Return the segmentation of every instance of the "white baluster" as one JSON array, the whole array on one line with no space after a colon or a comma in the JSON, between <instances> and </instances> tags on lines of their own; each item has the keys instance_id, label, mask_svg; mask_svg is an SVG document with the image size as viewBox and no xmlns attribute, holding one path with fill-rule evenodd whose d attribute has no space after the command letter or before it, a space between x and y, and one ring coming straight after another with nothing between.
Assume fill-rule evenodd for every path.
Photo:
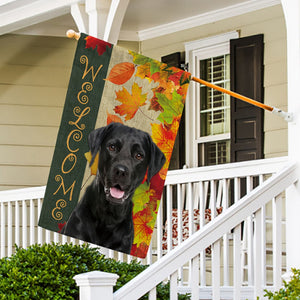
<instances>
[{"instance_id":1,"label":"white baluster","mask_svg":"<svg viewBox=\"0 0 300 300\"><path fill-rule=\"evenodd\" d=\"M234 271L233 269L234 275L234 281L233 285L234 285L233 289L234 293L233 298L235 300L240 300L241 298L241 281L242 277L241 270L242 272L241 263L241 225L239 225L235 227L233 235L234 240L233 241L233 265Z\"/></svg>"},{"instance_id":2,"label":"white baluster","mask_svg":"<svg viewBox=\"0 0 300 300\"><path fill-rule=\"evenodd\" d=\"M5 244L6 246L5 240L6 242L5 233L5 207L4 202L1 202L1 207L0 205L1 213L1 224L0 222L1 230L1 250L0 254L1 258L4 257L5 257Z\"/></svg>"},{"instance_id":3,"label":"white baluster","mask_svg":"<svg viewBox=\"0 0 300 300\"><path fill-rule=\"evenodd\" d=\"M191 269L192 277L190 281L191 291L191 300L199 300L199 255L198 255L192 259L191 262Z\"/></svg>"},{"instance_id":4,"label":"white baluster","mask_svg":"<svg viewBox=\"0 0 300 300\"><path fill-rule=\"evenodd\" d=\"M23 248L27 248L27 205L26 200L23 200L22 203L22 246Z\"/></svg>"},{"instance_id":5,"label":"white baluster","mask_svg":"<svg viewBox=\"0 0 300 300\"><path fill-rule=\"evenodd\" d=\"M256 297L262 298L264 294L263 292L262 277L262 225L262 210L260 209L256 212L255 216L255 220L254 241L254 299L258 298Z\"/></svg>"},{"instance_id":6,"label":"white baluster","mask_svg":"<svg viewBox=\"0 0 300 300\"><path fill-rule=\"evenodd\" d=\"M43 231L42 227L38 226L38 230L37 228L38 234L38 244L42 244L43 242ZM42 205L42 199L40 198L36 201L38 201L38 209L37 207L38 212L38 216L40 216L41 209Z\"/></svg>"},{"instance_id":7,"label":"white baluster","mask_svg":"<svg viewBox=\"0 0 300 300\"><path fill-rule=\"evenodd\" d=\"M13 247L12 242L12 208L12 202L9 201L7 204L8 205L7 212L8 223L7 226L7 256L11 256L12 254Z\"/></svg>"},{"instance_id":8,"label":"white baluster","mask_svg":"<svg viewBox=\"0 0 300 300\"><path fill-rule=\"evenodd\" d=\"M156 221L157 227L157 259L160 259L162 256L162 234L163 230L162 225L163 227L162 222L163 206L164 205L160 204L157 216L157 223Z\"/></svg>"},{"instance_id":9,"label":"white baluster","mask_svg":"<svg viewBox=\"0 0 300 300\"><path fill-rule=\"evenodd\" d=\"M167 243L168 251L169 253L172 249L172 187L171 185L167 185L166 188L166 194L167 218Z\"/></svg>"},{"instance_id":10,"label":"white baluster","mask_svg":"<svg viewBox=\"0 0 300 300\"><path fill-rule=\"evenodd\" d=\"M16 201L15 204L15 243L18 247L19 246L21 245L20 240L20 210L19 201Z\"/></svg>"},{"instance_id":11,"label":"white baluster","mask_svg":"<svg viewBox=\"0 0 300 300\"><path fill-rule=\"evenodd\" d=\"M177 288L177 271L173 273L170 277L170 300L176 300L178 299Z\"/></svg>"},{"instance_id":12,"label":"white baluster","mask_svg":"<svg viewBox=\"0 0 300 300\"><path fill-rule=\"evenodd\" d=\"M199 195L200 199L199 200L200 220L200 229L204 227L205 223L205 204L206 196L204 182L202 181L200 182L199 183ZM205 250L202 250L200 253L200 282L201 286L205 286L206 284L206 255Z\"/></svg>"},{"instance_id":13,"label":"white baluster","mask_svg":"<svg viewBox=\"0 0 300 300\"><path fill-rule=\"evenodd\" d=\"M32 199L30 199L30 245L33 245L35 242L35 215L34 204L34 200Z\"/></svg>"},{"instance_id":14,"label":"white baluster","mask_svg":"<svg viewBox=\"0 0 300 300\"><path fill-rule=\"evenodd\" d=\"M223 271L224 282L224 286L229 286L229 240L228 233L226 233L223 237L223 262L224 266ZM222 179L222 201L219 205L223 207L223 211L226 211L228 207L228 203L229 187L228 182L226 179Z\"/></svg>"},{"instance_id":15,"label":"white baluster","mask_svg":"<svg viewBox=\"0 0 300 300\"><path fill-rule=\"evenodd\" d=\"M221 296L220 293L220 247L220 242L219 240L212 244L212 279L213 299L215 300L219 300Z\"/></svg>"},{"instance_id":16,"label":"white baluster","mask_svg":"<svg viewBox=\"0 0 300 300\"><path fill-rule=\"evenodd\" d=\"M178 236L178 245L181 244L183 236L182 238L182 209L183 211L182 204L182 192L181 185L179 184L177 184L177 206L178 224L177 230ZM180 285L184 284L183 283L183 267L182 267L178 270L179 284Z\"/></svg>"},{"instance_id":17,"label":"white baluster","mask_svg":"<svg viewBox=\"0 0 300 300\"><path fill-rule=\"evenodd\" d=\"M273 227L272 225L273 231L273 282L275 290L277 290L281 287L282 283L281 281L282 271L282 196L280 193L277 197L272 200L273 220Z\"/></svg>"}]
</instances>

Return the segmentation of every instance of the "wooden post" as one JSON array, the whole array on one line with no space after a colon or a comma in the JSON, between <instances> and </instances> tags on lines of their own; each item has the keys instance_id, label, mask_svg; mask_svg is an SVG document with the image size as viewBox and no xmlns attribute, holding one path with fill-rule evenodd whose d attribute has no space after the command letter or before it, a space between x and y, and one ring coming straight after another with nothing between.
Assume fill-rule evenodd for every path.
<instances>
[{"instance_id":1,"label":"wooden post","mask_svg":"<svg viewBox=\"0 0 300 300\"><path fill-rule=\"evenodd\" d=\"M285 17L287 36L287 62L288 98L288 103L289 111L294 112L293 122L288 123L288 153L290 160L300 163L300 141L299 137L300 127L300 108L299 93L300 71L300 4L299 0L281 0ZM299 216L300 206L300 181L299 183L300 174L297 174L298 182L293 185L287 190L286 198L286 239L287 261L287 268L289 272L291 268L300 268L300 234L299 230L300 226L300 220Z\"/></svg>"},{"instance_id":2,"label":"wooden post","mask_svg":"<svg viewBox=\"0 0 300 300\"><path fill-rule=\"evenodd\" d=\"M97 271L93 271L87 273L79 274L74 277L74 281L75 280L80 292L79 299L82 300L99 300L97 299L113 300L113 285L114 287L119 276L116 274L109 273Z\"/></svg>"}]
</instances>

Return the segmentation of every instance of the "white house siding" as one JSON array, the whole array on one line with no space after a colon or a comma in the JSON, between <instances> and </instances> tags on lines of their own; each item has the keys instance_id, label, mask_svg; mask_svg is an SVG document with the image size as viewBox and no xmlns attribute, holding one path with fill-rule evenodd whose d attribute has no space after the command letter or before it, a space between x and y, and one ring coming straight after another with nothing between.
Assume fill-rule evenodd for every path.
<instances>
[{"instance_id":1,"label":"white house siding","mask_svg":"<svg viewBox=\"0 0 300 300\"><path fill-rule=\"evenodd\" d=\"M265 103L282 109L287 111L287 84L286 31L284 17L281 5L271 7L224 20L201 26L145 41L141 43L142 54L158 59L165 55L175 52L184 52L184 43L187 42L228 32L235 30L239 31L241 37L264 33L265 46L264 59L265 69L264 76L265 98ZM264 153L266 158L282 156L287 154L287 123L279 117L266 112L264 125L265 139Z\"/></svg>"},{"instance_id":2,"label":"white house siding","mask_svg":"<svg viewBox=\"0 0 300 300\"><path fill-rule=\"evenodd\" d=\"M0 190L44 185L46 182L53 152L64 101L67 84L69 77L76 43L66 38L54 38L19 35L5 35L0 37L0 148Z\"/></svg>"}]
</instances>

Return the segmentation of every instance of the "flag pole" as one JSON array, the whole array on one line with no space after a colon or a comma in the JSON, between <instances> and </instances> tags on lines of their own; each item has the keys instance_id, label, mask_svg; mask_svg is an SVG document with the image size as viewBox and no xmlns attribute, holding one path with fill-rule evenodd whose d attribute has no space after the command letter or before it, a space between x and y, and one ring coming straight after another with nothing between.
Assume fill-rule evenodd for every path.
<instances>
[{"instance_id":1,"label":"flag pole","mask_svg":"<svg viewBox=\"0 0 300 300\"><path fill-rule=\"evenodd\" d=\"M237 93L223 88L219 86L213 84L202 79L194 77L192 77L191 80L217 90L223 93L227 94L240 100L244 101L253 105L259 107L272 113L280 116L286 120L287 122L291 122L293 118L292 113L289 113L275 107L270 106L257 101L250 98Z\"/></svg>"},{"instance_id":2,"label":"flag pole","mask_svg":"<svg viewBox=\"0 0 300 300\"><path fill-rule=\"evenodd\" d=\"M192 77L191 80L204 85L208 87L212 88L221 92L229 95L238 99L249 103L255 106L259 107L272 113L280 116L286 120L287 122L291 122L293 120L293 116L292 113L289 113L275 107L270 106L257 101L237 93L223 88L219 86L213 84L202 79L194 77ZM80 37L80 33L71 29L69 30L68 30L66 34L68 38L74 38L78 41Z\"/></svg>"}]
</instances>

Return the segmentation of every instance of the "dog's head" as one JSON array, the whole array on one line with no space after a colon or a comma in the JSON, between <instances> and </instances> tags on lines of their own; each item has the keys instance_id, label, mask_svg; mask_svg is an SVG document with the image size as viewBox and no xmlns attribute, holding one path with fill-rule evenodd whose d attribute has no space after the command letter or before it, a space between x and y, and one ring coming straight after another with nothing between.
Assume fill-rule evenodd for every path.
<instances>
[{"instance_id":1,"label":"dog's head","mask_svg":"<svg viewBox=\"0 0 300 300\"><path fill-rule=\"evenodd\" d=\"M165 162L165 156L152 140L149 134L143 131L117 123L112 123L104 127L97 129L91 132L89 136L89 145L92 155L91 165L99 151L98 177L101 183L104 187L106 198L111 204L122 204L126 202L126 199L130 199L136 189L142 182L147 171L147 180L149 184L152 177L161 169Z\"/></svg>"}]
</instances>

